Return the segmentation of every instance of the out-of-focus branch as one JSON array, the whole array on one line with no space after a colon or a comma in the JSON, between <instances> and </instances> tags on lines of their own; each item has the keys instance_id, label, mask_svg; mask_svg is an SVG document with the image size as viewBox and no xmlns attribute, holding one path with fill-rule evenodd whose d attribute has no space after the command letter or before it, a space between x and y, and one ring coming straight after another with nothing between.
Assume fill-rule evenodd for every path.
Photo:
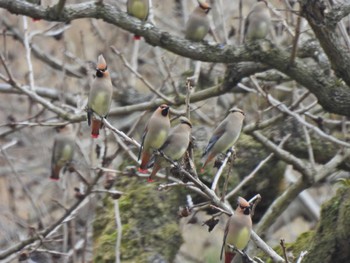
<instances>
[{"instance_id":1,"label":"out-of-focus branch","mask_svg":"<svg viewBox=\"0 0 350 263\"><path fill-rule=\"evenodd\" d=\"M123 29L143 37L150 45L159 46L181 56L203 61L211 62L228 63L248 61L260 62L278 70L292 78L315 94L318 99L320 104L328 111L342 115L350 116L350 92L348 88L336 78L324 75L320 69L307 66L302 60L296 59L293 65L284 62L290 57L289 53L278 48L273 45L267 40L262 40L258 43L252 43L237 47L228 45L224 47L220 45L211 45L204 43L194 43L183 38L177 37L161 30L155 26L141 21L128 15L117 8L108 4L98 5L94 2L87 2L78 4L66 5L59 16L54 12L53 7L46 8L34 5L24 1L15 0L11 1L0 0L0 7L4 8L13 13L27 15L36 18L51 21L60 21L65 22L83 18L99 18L108 23L113 24ZM339 69L346 81L348 65L344 63L345 65L337 67L340 69L346 67L346 73ZM343 52L343 58L337 62L345 60L350 60L349 56ZM331 60L336 58L329 57ZM270 48L262 48L267 46Z\"/></svg>"},{"instance_id":2,"label":"out-of-focus branch","mask_svg":"<svg viewBox=\"0 0 350 263\"><path fill-rule=\"evenodd\" d=\"M33 55L54 69L62 71L63 70L70 76L78 78L82 78L83 76L87 75L87 70L86 68L81 66L79 67L75 67L66 64L63 66L63 62L50 55L46 52L44 52L42 48L38 47L37 45L33 43L29 43ZM25 43L23 35L20 33L18 29L11 25L9 21L6 18L6 16L2 16L0 19L0 23L1 22L5 25L6 29L13 33L15 39L17 40L24 45Z\"/></svg>"},{"instance_id":3,"label":"out-of-focus branch","mask_svg":"<svg viewBox=\"0 0 350 263\"><path fill-rule=\"evenodd\" d=\"M34 236L21 241L10 247L0 252L0 259L4 259L15 253L16 253L23 249L27 246L37 241L37 240L41 240L49 236L54 232L60 227L72 218L72 217L82 206L88 199L87 198L90 194L96 184L101 177L103 172L102 171L96 174L96 175L87 189L84 195L82 195L80 199L66 211L66 213L60 217L57 221L44 230L39 232Z\"/></svg>"}]
</instances>

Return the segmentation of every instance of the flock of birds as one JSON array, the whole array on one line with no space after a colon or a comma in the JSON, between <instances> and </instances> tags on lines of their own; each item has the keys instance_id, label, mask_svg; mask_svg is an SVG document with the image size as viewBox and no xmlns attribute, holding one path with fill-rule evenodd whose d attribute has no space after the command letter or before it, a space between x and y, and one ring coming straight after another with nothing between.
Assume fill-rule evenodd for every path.
<instances>
[{"instance_id":1,"label":"flock of birds","mask_svg":"<svg viewBox=\"0 0 350 263\"><path fill-rule=\"evenodd\" d=\"M180 117L178 125L171 129L169 115L170 109L168 105L163 104L156 109L150 118L144 130L139 155L141 162L138 172L148 173L147 169L154 166L148 179L149 183L153 181L157 172L162 168L171 164L161 156L153 153L157 150L161 151L168 157L175 161L181 160L189 146L192 127L191 121L185 117ZM91 135L94 139L99 137L99 129L103 128L103 120L109 113L112 100L113 88L110 75L107 69L107 63L101 54L97 60L95 77L92 83L88 99L87 110L88 125L91 126ZM241 250L245 248L249 240L252 227L251 213L251 205L244 198L238 197L238 205L234 214L229 218L224 235L224 239L221 256L225 250L225 263L231 262L235 254L231 246ZM237 108L232 108L225 119L215 129L204 151L202 169L220 153L224 153L234 145L240 135L245 115L243 111ZM61 129L55 140L52 155L51 179L58 180L61 170L67 166L73 159L75 142L69 125ZM245 41L251 41L267 37L270 26L270 15L266 1L258 1L252 8L246 19L245 28ZM207 15L211 8L204 0L198 0L198 5L191 14L187 23L185 37L192 41L202 41L209 30L209 21ZM146 21L149 13L149 0L127 0L127 13L141 20ZM134 38L139 39L139 35Z\"/></svg>"}]
</instances>

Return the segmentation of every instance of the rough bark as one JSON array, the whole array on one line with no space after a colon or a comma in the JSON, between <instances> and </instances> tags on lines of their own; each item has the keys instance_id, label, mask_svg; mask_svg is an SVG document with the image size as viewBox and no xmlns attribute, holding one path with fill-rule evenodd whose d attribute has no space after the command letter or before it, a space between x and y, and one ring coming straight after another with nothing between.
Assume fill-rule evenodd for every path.
<instances>
[{"instance_id":1,"label":"rough bark","mask_svg":"<svg viewBox=\"0 0 350 263\"><path fill-rule=\"evenodd\" d=\"M274 46L268 41L261 41L260 44L255 43L250 45L234 47L229 45L223 46L220 44L211 45L204 43L192 43L192 42L163 31L149 23L143 23L121 11L116 7L106 4L98 4L95 2L90 2L65 6L62 11L58 14L55 6L45 8L17 0L11 1L0 0L0 6L15 14L23 14L34 18L55 21L68 22L76 19L89 18L103 19L107 23L113 24L121 28L143 37L150 45L159 46L181 56L208 62L230 63L245 62L249 61L260 62L280 71L293 79L314 93L325 110L345 116L350 116L350 88L337 78L326 76L323 73L322 69L318 67L312 68L308 66L300 59L296 59L294 64L290 65L290 54ZM340 64L337 68L333 67L347 83L350 83L350 76L347 76L348 62L350 61L348 52L341 52L339 48L334 51L341 60L336 59L329 57L330 60L336 61ZM323 33L320 37L321 44L328 56L333 55L324 48L332 43L322 43L324 36L324 41L330 40L326 36L332 28L322 28ZM319 17L317 11L311 8L309 12L317 12L312 17ZM316 34L318 37L317 29L311 24ZM338 46L336 41L333 46L335 48ZM345 63L339 63L340 60Z\"/></svg>"}]
</instances>

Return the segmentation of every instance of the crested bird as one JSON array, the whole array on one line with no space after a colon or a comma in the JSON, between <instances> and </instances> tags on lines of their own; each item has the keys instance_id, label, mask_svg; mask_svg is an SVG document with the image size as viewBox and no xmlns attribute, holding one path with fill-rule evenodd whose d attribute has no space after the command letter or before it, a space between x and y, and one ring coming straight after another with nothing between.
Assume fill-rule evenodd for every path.
<instances>
[{"instance_id":1,"label":"crested bird","mask_svg":"<svg viewBox=\"0 0 350 263\"><path fill-rule=\"evenodd\" d=\"M205 158L205 160L201 169L202 173L205 167L217 154L225 152L232 147L239 137L241 132L245 115L243 111L237 108L231 108L229 112L228 116L224 119L214 131L210 139L208 144L205 149L203 155L201 156Z\"/></svg>"},{"instance_id":2,"label":"crested bird","mask_svg":"<svg viewBox=\"0 0 350 263\"><path fill-rule=\"evenodd\" d=\"M223 251L225 251L225 263L231 263L232 259L234 258L235 254L232 250L228 245L234 246L236 249L242 250L246 247L250 239L251 232L252 228L252 220L250 215L251 211L251 207L249 203L244 198L240 197L238 199L238 204L236 209L233 215L229 219L226 226L223 239L223 243L220 256L220 260L222 260Z\"/></svg>"},{"instance_id":3,"label":"crested bird","mask_svg":"<svg viewBox=\"0 0 350 263\"><path fill-rule=\"evenodd\" d=\"M165 104L162 104L155 110L148 122L143 133L142 138L141 146L139 152L138 160L142 160L139 168L139 172L143 173L147 172L147 165L150 159L153 152L158 149L163 145L166 140L170 130L169 106Z\"/></svg>"},{"instance_id":4,"label":"crested bird","mask_svg":"<svg viewBox=\"0 0 350 263\"><path fill-rule=\"evenodd\" d=\"M55 180L59 180L60 170L70 164L73 158L75 149L74 134L73 135L72 125L67 125L59 130L59 133L55 136L54 143L52 151L51 166L51 174L50 179Z\"/></svg>"},{"instance_id":5,"label":"crested bird","mask_svg":"<svg viewBox=\"0 0 350 263\"><path fill-rule=\"evenodd\" d=\"M164 143L159 150L161 151L168 157L175 161L180 160L185 153L189 145L190 141L191 132L192 126L191 122L185 117L180 117L180 123L170 131L169 135ZM153 169L148 179L149 182L152 182L157 172L162 168L166 167L171 164L161 156L157 155L155 158Z\"/></svg>"},{"instance_id":6,"label":"crested bird","mask_svg":"<svg viewBox=\"0 0 350 263\"><path fill-rule=\"evenodd\" d=\"M146 21L148 17L149 13L149 0L128 0L127 3L127 13L132 16L137 18L143 21ZM134 40L138 40L142 37L135 35L134 38Z\"/></svg>"},{"instance_id":7,"label":"crested bird","mask_svg":"<svg viewBox=\"0 0 350 263\"><path fill-rule=\"evenodd\" d=\"M271 16L268 7L267 2L264 0L258 2L253 6L248 15L245 22L244 35L244 42L256 40L265 38L269 32L271 23Z\"/></svg>"},{"instance_id":8,"label":"crested bird","mask_svg":"<svg viewBox=\"0 0 350 263\"><path fill-rule=\"evenodd\" d=\"M87 113L88 125L91 126L91 134L92 138L98 138L99 134L99 130L103 127L102 117L103 118L107 117L111 105L113 92L113 88L110 75L107 69L107 65L103 55L99 55L97 64L96 69L95 78L92 82L88 100ZM98 115L101 119L96 118L94 114Z\"/></svg>"},{"instance_id":9,"label":"crested bird","mask_svg":"<svg viewBox=\"0 0 350 263\"><path fill-rule=\"evenodd\" d=\"M197 42L202 41L207 34L209 30L209 20L207 16L211 8L210 7L205 1L206 0L198 0L198 5L190 15L188 20L186 24L186 27L185 38L189 40Z\"/></svg>"}]
</instances>

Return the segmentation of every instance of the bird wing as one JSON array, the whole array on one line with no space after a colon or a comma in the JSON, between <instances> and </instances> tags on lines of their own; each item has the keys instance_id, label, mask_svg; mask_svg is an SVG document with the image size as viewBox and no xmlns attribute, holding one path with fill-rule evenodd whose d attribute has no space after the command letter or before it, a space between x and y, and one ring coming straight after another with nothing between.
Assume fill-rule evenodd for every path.
<instances>
[{"instance_id":1,"label":"bird wing","mask_svg":"<svg viewBox=\"0 0 350 263\"><path fill-rule=\"evenodd\" d=\"M210 139L208 144L204 151L203 155L201 156L203 157L210 151L217 141L221 138L225 131L226 125L227 127L227 122L223 123L221 123L214 132L211 138Z\"/></svg>"},{"instance_id":2,"label":"bird wing","mask_svg":"<svg viewBox=\"0 0 350 263\"><path fill-rule=\"evenodd\" d=\"M147 126L146 127L142 136L140 150L139 148L138 160L140 160L143 148L144 142L147 132L148 131Z\"/></svg>"}]
</instances>

